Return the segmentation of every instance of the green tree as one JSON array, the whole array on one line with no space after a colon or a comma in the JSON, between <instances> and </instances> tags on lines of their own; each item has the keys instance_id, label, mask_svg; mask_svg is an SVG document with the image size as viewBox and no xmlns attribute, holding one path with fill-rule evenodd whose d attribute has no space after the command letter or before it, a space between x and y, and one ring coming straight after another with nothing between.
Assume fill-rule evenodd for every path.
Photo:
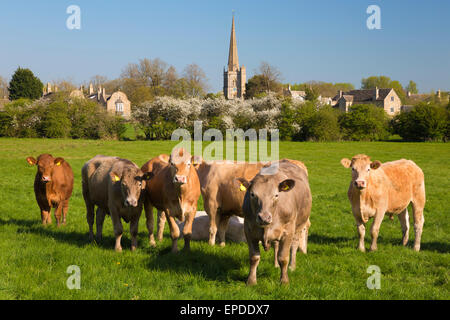
<instances>
[{"instance_id":1,"label":"green tree","mask_svg":"<svg viewBox=\"0 0 450 320\"><path fill-rule=\"evenodd\" d=\"M355 140L357 141L362 140L371 141L388 139L389 134L388 117L383 109L374 105L369 105L364 104L360 105L353 105L348 113L343 113L339 118L339 123L344 138L348 140Z\"/></svg>"},{"instance_id":2,"label":"green tree","mask_svg":"<svg viewBox=\"0 0 450 320\"><path fill-rule=\"evenodd\" d=\"M253 77L249 79L246 85L246 93L245 95L247 99L250 99L255 97L265 92L266 90L265 80L263 76L259 74L253 76Z\"/></svg>"},{"instance_id":3,"label":"green tree","mask_svg":"<svg viewBox=\"0 0 450 320\"><path fill-rule=\"evenodd\" d=\"M361 82L361 89L375 89L376 87L381 88L389 88L391 84L391 80L389 77L385 76L372 76L367 78L363 78Z\"/></svg>"},{"instance_id":4,"label":"green tree","mask_svg":"<svg viewBox=\"0 0 450 320\"><path fill-rule=\"evenodd\" d=\"M408 84L405 89L407 90L405 91L408 91L413 94L417 94L418 92L417 86L415 82L411 80L410 80Z\"/></svg>"},{"instance_id":5,"label":"green tree","mask_svg":"<svg viewBox=\"0 0 450 320\"><path fill-rule=\"evenodd\" d=\"M9 84L9 96L10 100L15 100L23 98L34 100L40 98L43 92L43 85L41 81L33 74L31 70L25 69L19 67L15 72Z\"/></svg>"},{"instance_id":6,"label":"green tree","mask_svg":"<svg viewBox=\"0 0 450 320\"><path fill-rule=\"evenodd\" d=\"M448 138L449 118L448 110L440 106L426 103L422 103L413 108L410 112L401 113L394 118L391 123L395 133L399 134L404 139L410 141L423 141L444 140Z\"/></svg>"}]
</instances>

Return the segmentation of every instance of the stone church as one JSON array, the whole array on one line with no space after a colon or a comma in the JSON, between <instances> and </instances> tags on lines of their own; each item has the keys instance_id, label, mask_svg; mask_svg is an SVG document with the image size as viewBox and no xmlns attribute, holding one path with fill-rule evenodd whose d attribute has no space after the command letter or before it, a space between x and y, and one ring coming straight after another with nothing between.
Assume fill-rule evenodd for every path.
<instances>
[{"instance_id":1,"label":"stone church","mask_svg":"<svg viewBox=\"0 0 450 320\"><path fill-rule=\"evenodd\" d=\"M224 70L224 85L223 89L224 95L226 99L243 99L245 95L246 75L246 70L244 66L240 67L238 58L237 45L235 30L235 23L234 16L233 14L232 24L230 44L229 51L228 66Z\"/></svg>"}]
</instances>

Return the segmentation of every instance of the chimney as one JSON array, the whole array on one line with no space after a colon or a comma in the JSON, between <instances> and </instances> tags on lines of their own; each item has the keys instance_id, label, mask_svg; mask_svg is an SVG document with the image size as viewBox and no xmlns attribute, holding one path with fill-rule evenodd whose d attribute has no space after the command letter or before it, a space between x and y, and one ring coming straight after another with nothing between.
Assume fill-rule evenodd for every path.
<instances>
[{"instance_id":1,"label":"chimney","mask_svg":"<svg viewBox=\"0 0 450 320\"><path fill-rule=\"evenodd\" d=\"M439 88L436 93L437 98L439 98L440 100L441 96L441 91Z\"/></svg>"},{"instance_id":2,"label":"chimney","mask_svg":"<svg viewBox=\"0 0 450 320\"><path fill-rule=\"evenodd\" d=\"M57 91L58 93L58 88L55 84L54 89L55 94Z\"/></svg>"},{"instance_id":3,"label":"chimney","mask_svg":"<svg viewBox=\"0 0 450 320\"><path fill-rule=\"evenodd\" d=\"M52 91L51 85L48 81L47 86L47 94L50 94Z\"/></svg>"},{"instance_id":4,"label":"chimney","mask_svg":"<svg viewBox=\"0 0 450 320\"><path fill-rule=\"evenodd\" d=\"M102 92L101 87L100 85L97 89L97 100L100 101L101 95L101 90Z\"/></svg>"},{"instance_id":5,"label":"chimney","mask_svg":"<svg viewBox=\"0 0 450 320\"><path fill-rule=\"evenodd\" d=\"M89 95L93 95L94 94L94 90L92 82L91 82L89 86Z\"/></svg>"},{"instance_id":6,"label":"chimney","mask_svg":"<svg viewBox=\"0 0 450 320\"><path fill-rule=\"evenodd\" d=\"M407 91L407 97L411 97L411 92L409 91Z\"/></svg>"},{"instance_id":7,"label":"chimney","mask_svg":"<svg viewBox=\"0 0 450 320\"><path fill-rule=\"evenodd\" d=\"M375 93L374 100L378 100L379 96L379 90L377 86L375 89Z\"/></svg>"},{"instance_id":8,"label":"chimney","mask_svg":"<svg viewBox=\"0 0 450 320\"><path fill-rule=\"evenodd\" d=\"M106 101L106 89L104 88L102 89L102 93L103 101L107 102Z\"/></svg>"},{"instance_id":9,"label":"chimney","mask_svg":"<svg viewBox=\"0 0 450 320\"><path fill-rule=\"evenodd\" d=\"M341 90L338 91L339 97L340 99L343 95L343 91Z\"/></svg>"}]
</instances>

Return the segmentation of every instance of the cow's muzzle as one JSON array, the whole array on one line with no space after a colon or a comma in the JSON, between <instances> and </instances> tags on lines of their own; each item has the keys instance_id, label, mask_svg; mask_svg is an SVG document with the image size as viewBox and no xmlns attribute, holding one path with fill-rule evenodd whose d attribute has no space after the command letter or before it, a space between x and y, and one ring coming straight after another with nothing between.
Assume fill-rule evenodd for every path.
<instances>
[{"instance_id":1,"label":"cow's muzzle","mask_svg":"<svg viewBox=\"0 0 450 320\"><path fill-rule=\"evenodd\" d=\"M124 202L124 206L127 207L137 207L138 205L138 201L135 199L126 199Z\"/></svg>"},{"instance_id":2,"label":"cow's muzzle","mask_svg":"<svg viewBox=\"0 0 450 320\"><path fill-rule=\"evenodd\" d=\"M51 181L51 178L48 176L42 176L42 182L46 183Z\"/></svg>"},{"instance_id":3,"label":"cow's muzzle","mask_svg":"<svg viewBox=\"0 0 450 320\"><path fill-rule=\"evenodd\" d=\"M272 223L272 216L270 213L266 212L262 212L257 215L256 220L257 224L261 226L266 226Z\"/></svg>"},{"instance_id":4,"label":"cow's muzzle","mask_svg":"<svg viewBox=\"0 0 450 320\"><path fill-rule=\"evenodd\" d=\"M356 188L361 189L367 188L366 187L366 181L364 180L356 180L354 183Z\"/></svg>"},{"instance_id":5,"label":"cow's muzzle","mask_svg":"<svg viewBox=\"0 0 450 320\"><path fill-rule=\"evenodd\" d=\"M187 182L187 177L184 175L175 175L173 181L174 183L181 184L186 184Z\"/></svg>"}]
</instances>

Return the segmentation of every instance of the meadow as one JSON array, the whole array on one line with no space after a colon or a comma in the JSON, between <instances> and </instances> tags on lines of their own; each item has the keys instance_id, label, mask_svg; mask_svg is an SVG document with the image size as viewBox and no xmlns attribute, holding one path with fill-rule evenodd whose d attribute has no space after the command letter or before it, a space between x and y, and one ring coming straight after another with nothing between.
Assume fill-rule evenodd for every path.
<instances>
[{"instance_id":1,"label":"meadow","mask_svg":"<svg viewBox=\"0 0 450 320\"><path fill-rule=\"evenodd\" d=\"M98 154L113 155L129 159L140 165L156 155L169 152L176 143L168 141L108 141L21 139L0 139L0 299L258 299L448 299L450 291L450 211L449 207L450 175L450 145L443 143L352 142L333 143L280 142L280 156L303 161L308 167L313 200L308 250L308 255L297 254L297 270L289 272L290 286L279 286L279 269L273 268L273 251L262 252L258 273L258 285L249 288L245 284L249 268L247 244L227 243L225 248L209 246L207 242L193 242L191 252L170 253L171 242L167 226L163 241L154 248L149 246L144 214L140 220L137 252L130 252L129 224L124 224L123 253L115 253L111 219L106 217L103 243L89 243L84 203L81 190L81 168L85 161ZM377 252L358 252L355 223L346 193L350 179L350 171L340 166L339 159L362 152L381 162L404 158L414 160L424 170L427 196L421 252L413 252L414 231L412 220L408 247L401 246L401 228L397 217L392 221L386 217L381 226ZM39 210L34 197L33 184L36 168L28 165L25 160L28 155L36 157L42 153L48 153L65 158L72 166L75 176L75 184L65 227L57 228L53 216L53 225L46 227L41 226ZM69 276L66 269L71 265L78 265L81 271L81 290L69 290L65 284ZM377 264L381 271L381 290L367 289L367 267ZM370 244L370 232L366 232L366 249ZM180 239L179 249L184 245ZM200 199L199 210L203 207Z\"/></svg>"}]
</instances>

